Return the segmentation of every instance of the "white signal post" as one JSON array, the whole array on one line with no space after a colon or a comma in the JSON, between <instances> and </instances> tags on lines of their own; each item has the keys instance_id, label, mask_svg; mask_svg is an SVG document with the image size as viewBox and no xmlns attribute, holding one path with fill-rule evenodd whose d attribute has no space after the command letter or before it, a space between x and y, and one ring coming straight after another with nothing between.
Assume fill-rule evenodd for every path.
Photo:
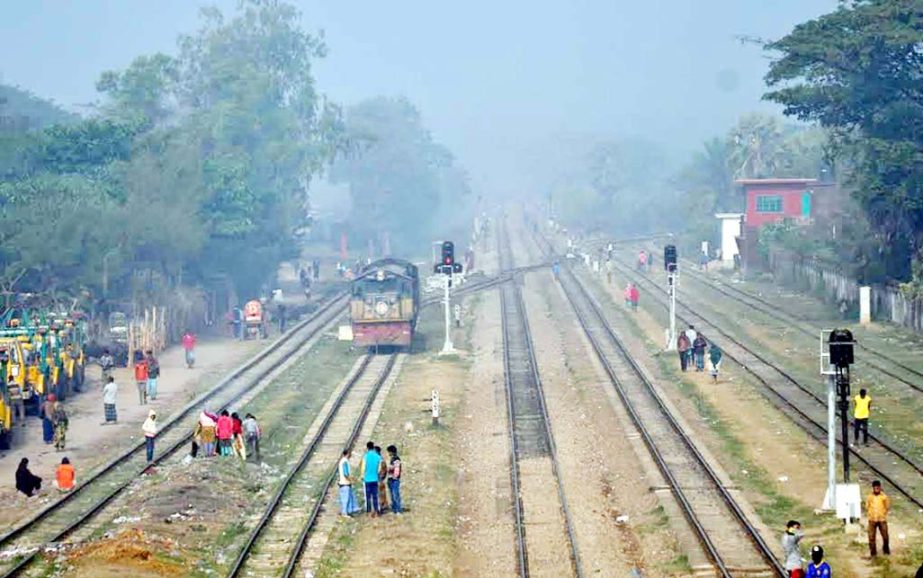
<instances>
[{"instance_id":1,"label":"white signal post","mask_svg":"<svg viewBox=\"0 0 923 578\"><path fill-rule=\"evenodd\" d=\"M449 354L454 353L454 346L451 340L450 334L451 328L451 313L450 290L451 281L453 275L450 273L443 275L444 281L444 294L445 340L441 354Z\"/></svg>"},{"instance_id":2,"label":"white signal post","mask_svg":"<svg viewBox=\"0 0 923 578\"><path fill-rule=\"evenodd\" d=\"M670 325L666 350L671 351L675 351L677 346L676 319L676 289L678 277L678 271L674 270L668 273L668 290L670 298Z\"/></svg>"}]
</instances>

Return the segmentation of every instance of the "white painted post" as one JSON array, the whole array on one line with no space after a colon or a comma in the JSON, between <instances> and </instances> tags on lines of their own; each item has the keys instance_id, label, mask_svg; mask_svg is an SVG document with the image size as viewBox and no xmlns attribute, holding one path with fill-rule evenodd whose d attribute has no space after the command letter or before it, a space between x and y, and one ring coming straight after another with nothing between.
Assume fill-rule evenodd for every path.
<instances>
[{"instance_id":1,"label":"white painted post","mask_svg":"<svg viewBox=\"0 0 923 578\"><path fill-rule=\"evenodd\" d=\"M433 389L431 395L432 425L437 426L439 421L440 405L438 390Z\"/></svg>"},{"instance_id":2,"label":"white painted post","mask_svg":"<svg viewBox=\"0 0 923 578\"><path fill-rule=\"evenodd\" d=\"M676 319L676 292L677 272L670 272L668 276L668 286L670 298L670 325L668 338L667 351L675 351L677 346Z\"/></svg>"},{"instance_id":3,"label":"white painted post","mask_svg":"<svg viewBox=\"0 0 923 578\"><path fill-rule=\"evenodd\" d=\"M451 314L450 291L451 275L443 275L444 279L444 309L445 331L445 340L441 354L448 354L454 352L454 347L450 337L451 325Z\"/></svg>"},{"instance_id":4,"label":"white painted post","mask_svg":"<svg viewBox=\"0 0 923 578\"><path fill-rule=\"evenodd\" d=\"M871 323L871 313L870 308L871 288L868 286L863 286L859 288L860 304L860 325L867 325Z\"/></svg>"},{"instance_id":5,"label":"white painted post","mask_svg":"<svg viewBox=\"0 0 923 578\"><path fill-rule=\"evenodd\" d=\"M835 375L828 375L827 384L827 400L828 410L827 420L828 438L827 442L828 464L828 485L824 502L822 509L831 511L836 509L836 451L837 446L836 433L836 396Z\"/></svg>"}]
</instances>

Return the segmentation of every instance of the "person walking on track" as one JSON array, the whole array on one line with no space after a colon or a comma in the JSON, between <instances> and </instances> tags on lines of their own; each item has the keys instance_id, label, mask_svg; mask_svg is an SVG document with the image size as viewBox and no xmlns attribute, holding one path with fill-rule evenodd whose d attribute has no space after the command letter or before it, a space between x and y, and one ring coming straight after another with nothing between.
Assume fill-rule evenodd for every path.
<instances>
[{"instance_id":1,"label":"person walking on track","mask_svg":"<svg viewBox=\"0 0 923 578\"><path fill-rule=\"evenodd\" d=\"M630 284L629 297L630 304L633 311L637 313L639 302L639 290L634 283Z\"/></svg>"},{"instance_id":2,"label":"person walking on track","mask_svg":"<svg viewBox=\"0 0 923 578\"><path fill-rule=\"evenodd\" d=\"M146 449L146 454L147 462L150 464L153 460L155 445L155 440L158 430L156 420L156 414L155 410L151 409L146 420L145 421L142 426L142 432L145 439Z\"/></svg>"},{"instance_id":3,"label":"person walking on track","mask_svg":"<svg viewBox=\"0 0 923 578\"><path fill-rule=\"evenodd\" d=\"M859 395L854 396L854 436L855 444L858 445L859 441L860 431L863 435L863 441L864 445L868 446L868 424L870 415L871 397L867 395L867 389L860 389Z\"/></svg>"},{"instance_id":4,"label":"person walking on track","mask_svg":"<svg viewBox=\"0 0 923 578\"><path fill-rule=\"evenodd\" d=\"M118 392L118 387L113 377L109 375L103 390L103 399L105 420L104 424L117 423L117 413L116 404Z\"/></svg>"},{"instance_id":5,"label":"person walking on track","mask_svg":"<svg viewBox=\"0 0 923 578\"><path fill-rule=\"evenodd\" d=\"M689 353L691 348L691 344L685 333L680 333L677 339L677 349L680 359L681 371L686 372L689 362Z\"/></svg>"},{"instance_id":6,"label":"person walking on track","mask_svg":"<svg viewBox=\"0 0 923 578\"><path fill-rule=\"evenodd\" d=\"M890 510L890 498L882 491L881 484L879 480L872 481L872 492L867 496L866 503L866 509L868 520L868 539L870 554L873 557L877 556L877 533L880 531L882 537L883 545L882 551L886 555L890 555L890 549L887 518Z\"/></svg>"},{"instance_id":7,"label":"person walking on track","mask_svg":"<svg viewBox=\"0 0 923 578\"><path fill-rule=\"evenodd\" d=\"M43 440L46 445L51 445L54 441L55 430L54 425L54 406L56 402L56 398L55 394L49 394L41 405L40 412L42 417L43 429Z\"/></svg>"},{"instance_id":8,"label":"person walking on track","mask_svg":"<svg viewBox=\"0 0 923 578\"><path fill-rule=\"evenodd\" d=\"M377 517L380 512L380 506L378 497L379 469L379 465L381 461L381 456L375 450L375 445L370 440L367 444L367 451L363 458L362 469L362 473L365 495L366 513L370 513L372 517Z\"/></svg>"},{"instance_id":9,"label":"person walking on track","mask_svg":"<svg viewBox=\"0 0 923 578\"><path fill-rule=\"evenodd\" d=\"M152 350L148 350L146 353L146 358L148 371L147 388L147 396L149 400L157 400L157 394L158 380L160 373L160 367L159 362L155 357Z\"/></svg>"},{"instance_id":10,"label":"person walking on track","mask_svg":"<svg viewBox=\"0 0 923 578\"><path fill-rule=\"evenodd\" d=\"M195 350L197 338L195 334L188 330L187 329L182 338L182 344L185 354L185 362L188 369L192 369L195 362Z\"/></svg>"},{"instance_id":11,"label":"person walking on track","mask_svg":"<svg viewBox=\"0 0 923 578\"><path fill-rule=\"evenodd\" d=\"M784 556L784 568L788 573L788 578L804 578L804 572L802 564L802 555L800 547L800 543L804 535L802 531L800 522L791 519L787 524L785 532L782 537L781 542L782 549Z\"/></svg>"}]
</instances>

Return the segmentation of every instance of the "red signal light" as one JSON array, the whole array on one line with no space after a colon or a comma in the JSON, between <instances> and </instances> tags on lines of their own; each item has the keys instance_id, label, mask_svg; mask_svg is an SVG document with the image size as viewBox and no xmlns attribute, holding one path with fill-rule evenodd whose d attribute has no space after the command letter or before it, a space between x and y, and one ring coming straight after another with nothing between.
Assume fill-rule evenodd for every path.
<instances>
[{"instance_id":1,"label":"red signal light","mask_svg":"<svg viewBox=\"0 0 923 578\"><path fill-rule=\"evenodd\" d=\"M452 258L449 256L445 256L444 259L444 264L447 265L451 265L452 263Z\"/></svg>"}]
</instances>

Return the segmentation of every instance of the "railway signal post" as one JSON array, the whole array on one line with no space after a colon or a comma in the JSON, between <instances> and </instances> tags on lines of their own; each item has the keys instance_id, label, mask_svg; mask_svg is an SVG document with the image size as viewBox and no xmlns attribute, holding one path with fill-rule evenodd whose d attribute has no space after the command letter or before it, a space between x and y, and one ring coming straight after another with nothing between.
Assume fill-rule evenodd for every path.
<instances>
[{"instance_id":1,"label":"railway signal post","mask_svg":"<svg viewBox=\"0 0 923 578\"><path fill-rule=\"evenodd\" d=\"M669 312L670 323L669 332L667 338L667 351L674 351L676 348L676 291L678 275L677 264L677 254L675 245L666 245L664 249L664 265L668 275L668 290L670 301L670 314Z\"/></svg>"},{"instance_id":2,"label":"railway signal post","mask_svg":"<svg viewBox=\"0 0 923 578\"><path fill-rule=\"evenodd\" d=\"M850 331L842 328L822 332L820 338L820 366L821 374L827 376L827 395L828 417L827 423L828 439L828 487L823 505L823 509L840 511L842 509L846 511L845 519L858 518L859 505L854 496L858 496L858 486L850 487L849 437L850 367L854 362L853 346L855 342ZM843 464L843 495L838 497L836 478L836 417L838 409L840 417ZM827 352L824 351L824 335L827 334ZM850 512L855 512L855 517Z\"/></svg>"},{"instance_id":3,"label":"railway signal post","mask_svg":"<svg viewBox=\"0 0 923 578\"><path fill-rule=\"evenodd\" d=\"M462 273L461 263L455 263L454 247L454 243L450 241L443 241L441 248L441 260L434 268L434 273L443 275L444 283L444 307L445 329L445 340L441 354L449 354L455 351L450 335L451 329L451 317L452 311L450 295L450 291L452 284L453 273Z\"/></svg>"}]
</instances>

